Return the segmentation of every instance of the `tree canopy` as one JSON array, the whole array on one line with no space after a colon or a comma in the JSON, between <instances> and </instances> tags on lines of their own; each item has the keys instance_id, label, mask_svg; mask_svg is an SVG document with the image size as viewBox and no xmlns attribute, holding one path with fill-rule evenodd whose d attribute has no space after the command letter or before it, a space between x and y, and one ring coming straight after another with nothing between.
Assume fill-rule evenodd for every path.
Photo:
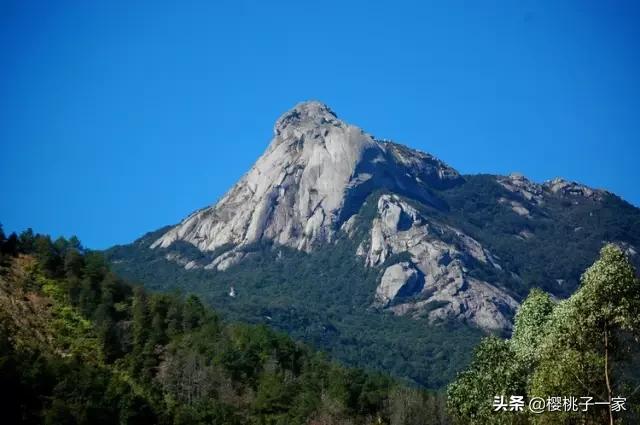
<instances>
[{"instance_id":1,"label":"tree canopy","mask_svg":"<svg viewBox=\"0 0 640 425\"><path fill-rule=\"evenodd\" d=\"M448 388L450 413L461 423L537 423L552 424L581 423L592 424L637 423L640 412L638 361L640 326L640 282L632 265L622 251L614 245L603 246L599 258L582 276L580 289L568 299L555 303L541 290L533 290L516 315L514 331L511 340L501 341L491 338L481 343L468 370L460 374ZM538 396L548 404L556 397L576 397L584 403L600 403L587 406L586 410L544 410L539 413L532 413L525 408L523 412L495 411L492 401L495 396L523 396L527 401ZM625 398L625 410L615 411L611 407L619 397Z\"/></svg>"}]
</instances>

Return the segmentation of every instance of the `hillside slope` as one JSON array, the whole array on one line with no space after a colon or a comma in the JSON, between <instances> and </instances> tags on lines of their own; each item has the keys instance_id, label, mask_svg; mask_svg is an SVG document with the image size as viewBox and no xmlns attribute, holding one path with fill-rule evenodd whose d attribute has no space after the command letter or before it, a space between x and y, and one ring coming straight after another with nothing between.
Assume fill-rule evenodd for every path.
<instances>
[{"instance_id":1,"label":"hillside slope","mask_svg":"<svg viewBox=\"0 0 640 425\"><path fill-rule=\"evenodd\" d=\"M428 417L447 424L441 396L405 387L387 377L355 369L346 369L331 362L324 356L264 327L224 323L195 297L182 298L176 295L150 294L138 287L132 287L109 271L100 254L83 251L77 240L51 240L47 237L26 232L5 238L0 229L0 386L13 389L2 398L3 420L9 423L41 424L211 424L366 424L371 423L418 424Z\"/></svg>"}]
</instances>

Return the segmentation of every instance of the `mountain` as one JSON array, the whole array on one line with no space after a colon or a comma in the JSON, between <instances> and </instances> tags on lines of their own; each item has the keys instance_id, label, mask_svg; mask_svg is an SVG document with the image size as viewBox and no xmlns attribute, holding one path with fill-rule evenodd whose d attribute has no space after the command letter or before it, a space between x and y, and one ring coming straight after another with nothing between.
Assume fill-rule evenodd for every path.
<instances>
[{"instance_id":1,"label":"mountain","mask_svg":"<svg viewBox=\"0 0 640 425\"><path fill-rule=\"evenodd\" d=\"M566 297L576 289L581 272L593 261L604 242L617 243L637 262L640 243L640 210L611 193L558 178L539 185L516 173L507 176L463 175L433 156L387 140L380 140L339 119L331 109L317 101L298 104L276 121L272 142L250 170L214 205L198 210L178 224L152 232L132 244L112 248L106 253L117 271L154 289L178 288L203 295L208 302L235 318L268 323L326 349L349 363L362 364L361 356L350 352L371 343L379 347L370 353L374 365L428 386L439 386L463 364L436 371L414 364L421 355L440 365L456 360L465 363L464 351L478 339L473 336L443 359L440 349L460 335L478 335L472 329L509 334L516 309L532 287L539 287L558 297ZM402 344L401 355L381 354L385 345ZM380 325L380 335L370 334L366 323ZM398 341L389 333L406 336L416 342ZM226 296L232 285L238 296Z\"/></svg>"}]
</instances>

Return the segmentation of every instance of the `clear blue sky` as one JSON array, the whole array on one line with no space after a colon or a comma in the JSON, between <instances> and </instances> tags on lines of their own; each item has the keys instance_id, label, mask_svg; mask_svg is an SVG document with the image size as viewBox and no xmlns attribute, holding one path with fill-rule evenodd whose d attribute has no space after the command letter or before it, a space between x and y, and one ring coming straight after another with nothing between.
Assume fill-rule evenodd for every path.
<instances>
[{"instance_id":1,"label":"clear blue sky","mask_svg":"<svg viewBox=\"0 0 640 425\"><path fill-rule=\"evenodd\" d=\"M519 171L539 182L559 175L612 191L640 206L640 4L636 1L466 1L417 2L331 1L314 2L220 1L48 1L0 0L0 221L8 232L28 227L57 236L76 234L91 248L102 248L131 241L145 232L180 220L191 211L214 202L246 171L268 144L276 117L299 101L316 98L330 105L340 116L377 136L393 139L436 155L464 173L505 173Z\"/></svg>"}]
</instances>

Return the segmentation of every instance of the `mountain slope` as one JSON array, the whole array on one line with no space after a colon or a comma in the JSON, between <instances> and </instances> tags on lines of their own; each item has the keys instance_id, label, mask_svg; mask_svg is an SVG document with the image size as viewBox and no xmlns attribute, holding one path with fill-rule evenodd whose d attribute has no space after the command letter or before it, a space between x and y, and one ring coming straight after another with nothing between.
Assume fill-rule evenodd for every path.
<instances>
[{"instance_id":1,"label":"mountain slope","mask_svg":"<svg viewBox=\"0 0 640 425\"><path fill-rule=\"evenodd\" d=\"M448 368L439 373L415 362L421 356L438 365L440 350L425 350L418 341L427 333L434 335L430 342L443 347L468 325L492 332L509 333L518 303L532 287L541 287L559 297L568 296L576 287L581 271L594 260L603 242L617 242L637 261L640 242L640 211L609 192L558 179L538 185L515 173L509 176L463 176L435 157L389 141L378 140L355 127L340 120L327 106L313 101L295 106L275 123L273 141L249 172L216 204L193 213L179 224L154 232L127 246L115 247L106 253L118 271L157 290L177 287L202 294L211 304L233 317L268 323L324 348L348 363L363 364L367 361L349 352L369 345L373 363L424 385L439 386L455 372ZM397 358L383 352L403 326L416 343L402 342L405 352ZM383 331L368 340L367 324L384 318ZM471 338L458 348L464 351L478 339ZM447 326L457 328L452 337L441 331ZM465 357L454 350L451 357L463 362ZM232 285L237 293L235 297L226 296ZM331 318L329 311L339 311L342 317ZM305 274L306 269L314 269L316 276Z\"/></svg>"}]
</instances>

